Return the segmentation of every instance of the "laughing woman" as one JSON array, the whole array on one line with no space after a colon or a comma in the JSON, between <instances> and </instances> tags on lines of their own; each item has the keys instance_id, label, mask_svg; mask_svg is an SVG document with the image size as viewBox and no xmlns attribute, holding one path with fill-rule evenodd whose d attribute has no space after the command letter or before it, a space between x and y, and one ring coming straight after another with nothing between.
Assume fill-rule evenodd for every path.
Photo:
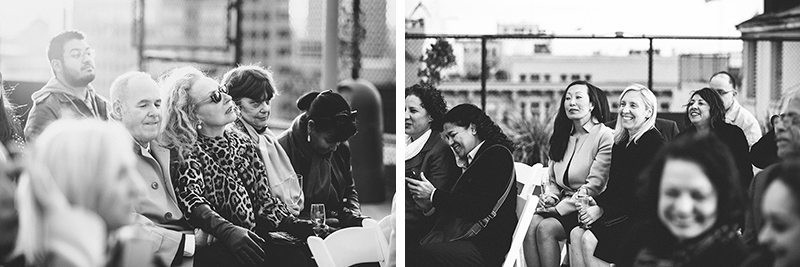
<instances>
[{"instance_id":1,"label":"laughing woman","mask_svg":"<svg viewBox=\"0 0 800 267\"><path fill-rule=\"evenodd\" d=\"M269 189L266 170L256 148L247 137L227 126L237 119L236 107L224 87L195 68L183 67L172 71L160 82L166 94L164 111L165 127L161 142L170 149L175 159L171 162L175 181L175 190L179 204L193 225L211 234L221 241L213 244L228 253L220 253L219 257L206 253L198 253L195 263L204 263L209 265L244 266L259 265L266 261L277 266L308 265L310 258L299 248L279 246L265 241L270 239L269 232L286 231L303 239L312 234L312 225L308 222L298 221L278 198L273 197ZM235 259L226 259L221 258L231 254Z\"/></svg>"},{"instance_id":2,"label":"laughing woman","mask_svg":"<svg viewBox=\"0 0 800 267\"><path fill-rule=\"evenodd\" d=\"M513 144L499 127L479 108L470 104L461 104L447 112L443 120L443 134L446 141L457 155L461 166L466 168L451 189L442 188L438 189L422 176L420 180L406 178L410 190L417 204L428 212L437 214L432 230L423 237L420 248L409 252L409 266L499 266L510 247L512 235L517 221L516 212L516 187L512 155Z\"/></svg>"},{"instance_id":3,"label":"laughing woman","mask_svg":"<svg viewBox=\"0 0 800 267\"><path fill-rule=\"evenodd\" d=\"M724 122L725 112L722 100L718 93L714 90L709 88L704 88L696 91L692 94L686 108L687 119L691 124L688 129L682 131L678 136L701 134L699 135L710 134L716 135L728 148L732 154L734 160L735 166L739 173L741 188L748 188L752 179L753 175L752 167L748 156L749 152L749 148L745 134L740 127Z\"/></svg>"}]
</instances>

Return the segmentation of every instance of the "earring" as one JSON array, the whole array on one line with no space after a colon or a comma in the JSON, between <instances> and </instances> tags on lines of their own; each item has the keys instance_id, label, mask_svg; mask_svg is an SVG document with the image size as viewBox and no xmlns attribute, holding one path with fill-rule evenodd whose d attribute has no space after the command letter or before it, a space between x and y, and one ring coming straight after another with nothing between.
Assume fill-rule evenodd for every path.
<instances>
[{"instance_id":1,"label":"earring","mask_svg":"<svg viewBox=\"0 0 800 267\"><path fill-rule=\"evenodd\" d=\"M311 139L310 138L310 134L307 134L307 142L309 142L310 144Z\"/></svg>"},{"instance_id":2,"label":"earring","mask_svg":"<svg viewBox=\"0 0 800 267\"><path fill-rule=\"evenodd\" d=\"M201 130L202 128L202 122L199 122L196 127L198 129L196 130Z\"/></svg>"}]
</instances>

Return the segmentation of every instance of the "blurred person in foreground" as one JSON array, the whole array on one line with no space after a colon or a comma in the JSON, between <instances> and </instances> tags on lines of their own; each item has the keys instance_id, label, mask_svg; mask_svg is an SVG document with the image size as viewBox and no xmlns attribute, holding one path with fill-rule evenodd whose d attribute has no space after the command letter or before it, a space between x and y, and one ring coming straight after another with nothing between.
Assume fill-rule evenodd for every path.
<instances>
[{"instance_id":1,"label":"blurred person in foreground","mask_svg":"<svg viewBox=\"0 0 800 267\"><path fill-rule=\"evenodd\" d=\"M170 151L155 141L161 130L161 97L157 83L145 72L128 72L116 78L110 88L110 99L112 107L110 116L124 125L133 139L132 150L137 157L136 168L140 175L142 183L146 185L144 197L135 206L137 222L145 226L147 238L155 249L155 255L164 262L173 266L192 266L192 259L197 247L203 245L203 239L195 237L194 228L188 224L178 205L170 174Z\"/></svg>"},{"instance_id":2,"label":"blurred person in foreground","mask_svg":"<svg viewBox=\"0 0 800 267\"><path fill-rule=\"evenodd\" d=\"M575 227L571 232L570 263L576 266L606 266L616 261L615 254L636 220L640 217L636 208L636 181L641 172L653 159L665 141L655 126L657 113L657 98L646 86L635 84L625 88L620 96L616 130L614 134L609 180L606 190L596 198L596 205L586 206L578 204L579 220L586 225L591 225L590 229Z\"/></svg>"},{"instance_id":3,"label":"blurred person in foreground","mask_svg":"<svg viewBox=\"0 0 800 267\"><path fill-rule=\"evenodd\" d=\"M356 117L356 111L352 109L341 95L329 90L321 92L308 92L297 100L297 108L304 112L294 119L290 128L280 134L278 140L288 155L296 173L303 175L304 207L300 218L308 218L311 204L325 204L327 224L336 228L359 226L365 217L361 215L360 203L353 179L351 160L351 152L346 141L357 132Z\"/></svg>"},{"instance_id":4,"label":"blurred person in foreground","mask_svg":"<svg viewBox=\"0 0 800 267\"><path fill-rule=\"evenodd\" d=\"M19 231L15 252L24 256L26 265L37 266L113 266L147 266L154 259L148 243L137 242L141 229L135 226L126 226L133 222L134 206L143 191L135 166L136 159L130 148L132 140L122 125L90 119L79 120L65 119L53 123L37 139L29 152L24 175L20 177L16 200L19 214Z\"/></svg>"},{"instance_id":5,"label":"blurred person in foreground","mask_svg":"<svg viewBox=\"0 0 800 267\"><path fill-rule=\"evenodd\" d=\"M725 112L722 99L716 91L710 88L703 88L692 93L689 101L686 106L686 119L691 123L689 127L681 132L678 136L691 135L714 135L728 147L728 151L732 153L732 157L739 174L740 184L740 188L747 188L751 181L753 176L753 169L749 159L749 147L744 133L740 127L724 122Z\"/></svg>"},{"instance_id":6,"label":"blurred person in foreground","mask_svg":"<svg viewBox=\"0 0 800 267\"><path fill-rule=\"evenodd\" d=\"M725 71L721 71L712 75L709 81L709 87L717 92L721 98L724 109L723 114L724 118L724 122L737 126L743 131L748 145L748 149L762 137L761 129L757 119L747 110L743 108L736 98L738 94L738 83L735 77L731 74Z\"/></svg>"},{"instance_id":7,"label":"blurred person in foreground","mask_svg":"<svg viewBox=\"0 0 800 267\"><path fill-rule=\"evenodd\" d=\"M433 213L437 214L432 228L420 241L421 247L407 253L408 266L500 266L511 245L512 235L517 221L516 210L516 184L512 154L513 144L497 124L490 119L481 109L471 104L461 104L448 111L442 120L442 133L445 140L456 154L458 162L465 170L450 189L436 187L422 174L419 179L406 178L407 185L417 205L423 208L427 214Z\"/></svg>"},{"instance_id":8,"label":"blurred person in foreground","mask_svg":"<svg viewBox=\"0 0 800 267\"><path fill-rule=\"evenodd\" d=\"M800 217L800 161L790 160L775 165L770 173L765 177L767 185L761 208L764 223L758 234L758 240L767 252L759 257L749 259L747 266L773 266L777 267L800 266Z\"/></svg>"},{"instance_id":9,"label":"blurred person in foreground","mask_svg":"<svg viewBox=\"0 0 800 267\"><path fill-rule=\"evenodd\" d=\"M159 139L160 143L172 150L171 165L172 177L179 206L191 224L214 236L219 241L211 245L219 248L195 255L195 264L206 266L250 266L266 264L278 266L306 266L311 264L310 252L304 243L294 241L303 240L313 233L311 221L300 221L291 214L284 203L272 195L269 188L265 166L256 147L246 135L227 126L237 120L237 109L224 87L195 68L191 67L181 67L166 74L160 84L165 95L163 113L165 129ZM287 232L293 236L287 237L276 232Z\"/></svg>"},{"instance_id":10,"label":"blurred person in foreground","mask_svg":"<svg viewBox=\"0 0 800 267\"><path fill-rule=\"evenodd\" d=\"M8 154L14 154L22 152L25 143L24 141L22 129L18 115L16 113L16 108L8 99L10 92L6 90L6 86L1 72L0 75L0 141L4 146L5 150L9 152Z\"/></svg>"},{"instance_id":11,"label":"blurred person in foreground","mask_svg":"<svg viewBox=\"0 0 800 267\"><path fill-rule=\"evenodd\" d=\"M589 196L595 197L604 191L609 177L609 170L612 158L612 149L614 141L613 131L603 124L609 116L606 94L594 85L585 81L577 81L568 85L561 98L559 111L555 119L550 144L547 182L540 200L540 207L534 216L526 234L523 247L526 261L535 266L554 266L558 264L561 255L558 241L568 239L568 233L579 224L575 195L582 191Z\"/></svg>"},{"instance_id":12,"label":"blurred person in foreground","mask_svg":"<svg viewBox=\"0 0 800 267\"><path fill-rule=\"evenodd\" d=\"M736 266L744 260L747 250L738 233L738 226L744 211L742 194L737 171L728 148L715 135L690 135L679 137L662 149L637 182L637 200L643 216L641 221L633 229L627 240L623 241L616 264L620 266Z\"/></svg>"},{"instance_id":13,"label":"blurred person in foreground","mask_svg":"<svg viewBox=\"0 0 800 267\"><path fill-rule=\"evenodd\" d=\"M405 176L416 180L424 175L435 187L448 191L462 171L456 164L454 153L441 137L441 132L432 129L433 124L440 123L447 111L445 101L438 90L431 85L423 84L418 84L405 89L405 133L406 137ZM416 204L409 189L406 187L406 225L406 239L407 249L419 246L419 241L430 229L433 225L435 215L425 216L421 207Z\"/></svg>"},{"instance_id":14,"label":"blurred person in foreground","mask_svg":"<svg viewBox=\"0 0 800 267\"><path fill-rule=\"evenodd\" d=\"M782 104L778 119L775 125L775 139L778 158L783 161L792 160L796 161L800 159L800 90L787 95ZM769 166L757 174L749 186L748 195L749 201L747 207L747 211L743 234L744 238L748 245L756 246L758 231L764 226L764 219L762 216L761 204L764 200L767 183L768 178L775 169L778 164L774 164Z\"/></svg>"},{"instance_id":15,"label":"blurred person in foreground","mask_svg":"<svg viewBox=\"0 0 800 267\"><path fill-rule=\"evenodd\" d=\"M240 66L229 71L223 76L221 83L228 89L228 93L241 112L233 125L237 129L246 134L257 147L266 166L267 178L269 182L270 190L274 195L282 200L293 215L298 216L304 205L303 191L288 155L278 142L277 136L267 127L267 122L271 114L271 101L277 93L276 85L271 72L257 65Z\"/></svg>"},{"instance_id":16,"label":"blurred person in foreground","mask_svg":"<svg viewBox=\"0 0 800 267\"><path fill-rule=\"evenodd\" d=\"M53 121L63 117L108 119L107 108L107 101L101 96L96 94L95 90L90 84L95 78L95 51L88 43L83 33L73 30L60 33L51 39L47 52L48 58L53 75L44 87L32 94L33 105L29 111L24 131L25 139L30 141L40 133Z\"/></svg>"}]
</instances>

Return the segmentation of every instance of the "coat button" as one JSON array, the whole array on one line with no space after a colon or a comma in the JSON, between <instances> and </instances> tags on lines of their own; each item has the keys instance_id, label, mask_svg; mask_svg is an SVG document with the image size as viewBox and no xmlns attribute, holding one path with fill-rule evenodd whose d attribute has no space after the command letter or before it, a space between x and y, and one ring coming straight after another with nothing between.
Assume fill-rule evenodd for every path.
<instances>
[{"instance_id":1,"label":"coat button","mask_svg":"<svg viewBox=\"0 0 800 267\"><path fill-rule=\"evenodd\" d=\"M171 212L166 212L164 216L165 218L169 220L170 219L172 219L173 215Z\"/></svg>"},{"instance_id":2,"label":"coat button","mask_svg":"<svg viewBox=\"0 0 800 267\"><path fill-rule=\"evenodd\" d=\"M153 182L151 185L151 188L155 190L157 190L159 186L157 182Z\"/></svg>"}]
</instances>

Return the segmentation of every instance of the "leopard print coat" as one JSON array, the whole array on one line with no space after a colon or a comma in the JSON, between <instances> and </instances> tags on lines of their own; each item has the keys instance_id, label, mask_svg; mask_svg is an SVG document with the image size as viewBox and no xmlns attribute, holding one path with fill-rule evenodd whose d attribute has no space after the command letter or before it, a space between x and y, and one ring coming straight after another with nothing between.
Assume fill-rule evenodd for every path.
<instances>
[{"instance_id":1,"label":"leopard print coat","mask_svg":"<svg viewBox=\"0 0 800 267\"><path fill-rule=\"evenodd\" d=\"M216 137L208 137L199 135L194 147L188 155L184 155L185 161L172 163L178 165L177 170L178 175L172 176L176 194L181 208L187 214L197 206L203 204L207 204L224 218L239 226L252 230L256 227L256 221L270 224L262 226L268 229L275 229L283 219L291 216L285 204L270 194L265 166L258 154L257 148L248 141L247 137L233 129L226 129L222 136Z\"/></svg>"}]
</instances>

